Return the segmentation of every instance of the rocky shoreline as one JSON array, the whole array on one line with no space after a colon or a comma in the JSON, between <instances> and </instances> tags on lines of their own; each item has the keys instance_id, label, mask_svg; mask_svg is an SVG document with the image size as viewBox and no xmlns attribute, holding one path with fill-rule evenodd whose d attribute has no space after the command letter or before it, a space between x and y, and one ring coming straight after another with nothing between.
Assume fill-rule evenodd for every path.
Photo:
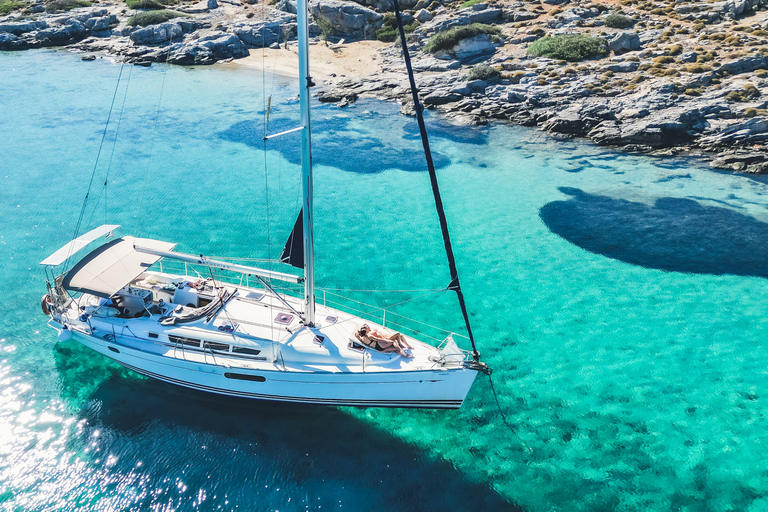
<instances>
[{"instance_id":1,"label":"rocky shoreline","mask_svg":"<svg viewBox=\"0 0 768 512\"><path fill-rule=\"evenodd\" d=\"M768 173L768 0L729 0L721 2L656 2L652 0L592 1L551 0L489 3L470 1L463 4L449 0L403 0L406 22L410 26L409 46L423 103L458 123L481 125L495 120L533 126L560 137L585 137L597 144L664 155L701 154L708 156L714 167L754 173ZM131 9L119 0L59 12L39 0L14 2L17 9L0 18L0 50L19 50L49 46L63 46L92 55L100 51L142 66L161 61L180 65L207 64L245 57L252 48L293 46L296 32L294 0L281 0L276 5L251 4L249 0L210 0L172 5L172 19L139 27L131 17L148 10ZM352 41L387 37L389 0L311 0L311 35L339 47ZM344 106L363 96L399 101L404 114L413 114L399 45L393 44L380 49L380 71L368 76L335 77L319 89L318 99ZM531 43L550 37L576 33L602 42L605 50L591 58L566 60L531 55ZM436 36L461 32L460 27L480 27L481 33L471 33L435 50ZM610 28L612 15L629 25L624 28Z\"/></svg>"}]
</instances>

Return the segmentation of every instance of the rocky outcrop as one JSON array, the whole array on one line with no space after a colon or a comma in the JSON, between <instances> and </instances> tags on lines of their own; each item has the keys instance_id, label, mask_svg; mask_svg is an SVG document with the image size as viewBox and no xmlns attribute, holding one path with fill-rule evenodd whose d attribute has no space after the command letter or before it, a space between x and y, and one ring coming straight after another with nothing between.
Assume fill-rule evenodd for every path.
<instances>
[{"instance_id":1,"label":"rocky outcrop","mask_svg":"<svg viewBox=\"0 0 768 512\"><path fill-rule=\"evenodd\" d=\"M240 39L236 35L219 32L214 32L186 42L172 45L167 52L167 62L174 64L187 65L213 64L217 61L233 58L242 58L249 54L248 50Z\"/></svg>"},{"instance_id":2,"label":"rocky outcrop","mask_svg":"<svg viewBox=\"0 0 768 512\"><path fill-rule=\"evenodd\" d=\"M50 16L43 20L5 23L0 23L0 50L19 50L51 46L60 46L75 43L90 35L97 35L108 36L103 32L108 31L110 26L117 23L117 17L111 14L105 9L78 9L63 15Z\"/></svg>"}]
</instances>

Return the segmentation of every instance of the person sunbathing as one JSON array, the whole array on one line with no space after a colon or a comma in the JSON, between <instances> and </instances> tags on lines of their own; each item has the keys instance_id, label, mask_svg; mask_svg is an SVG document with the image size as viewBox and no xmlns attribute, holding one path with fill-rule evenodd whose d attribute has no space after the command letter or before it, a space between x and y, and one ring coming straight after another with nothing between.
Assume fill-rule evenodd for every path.
<instances>
[{"instance_id":1,"label":"person sunbathing","mask_svg":"<svg viewBox=\"0 0 768 512\"><path fill-rule=\"evenodd\" d=\"M408 358L414 357L413 355L405 351L412 348L405 338L401 333L396 332L390 335L385 335L377 331L372 329L365 323L356 333L356 337L366 346L372 349L386 353L391 352L396 352L402 356Z\"/></svg>"}]
</instances>

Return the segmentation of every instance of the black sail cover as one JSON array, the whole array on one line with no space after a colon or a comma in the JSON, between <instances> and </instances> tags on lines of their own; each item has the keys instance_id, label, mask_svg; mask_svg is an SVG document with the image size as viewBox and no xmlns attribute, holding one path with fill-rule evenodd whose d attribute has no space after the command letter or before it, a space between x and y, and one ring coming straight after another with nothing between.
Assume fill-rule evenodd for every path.
<instances>
[{"instance_id":1,"label":"black sail cover","mask_svg":"<svg viewBox=\"0 0 768 512\"><path fill-rule=\"evenodd\" d=\"M304 263L303 228L303 208L299 213L299 214L281 255L280 260L297 268L304 269Z\"/></svg>"}]
</instances>

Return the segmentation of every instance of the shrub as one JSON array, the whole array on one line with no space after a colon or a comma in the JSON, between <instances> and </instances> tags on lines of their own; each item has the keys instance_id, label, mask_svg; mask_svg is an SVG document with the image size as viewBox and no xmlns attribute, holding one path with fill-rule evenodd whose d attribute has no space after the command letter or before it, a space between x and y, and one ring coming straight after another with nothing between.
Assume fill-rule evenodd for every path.
<instances>
[{"instance_id":1,"label":"shrub","mask_svg":"<svg viewBox=\"0 0 768 512\"><path fill-rule=\"evenodd\" d=\"M754 117L758 115L762 115L763 116L768 115L768 110L764 109L750 108L748 108L744 110L744 116L749 118Z\"/></svg>"},{"instance_id":2,"label":"shrub","mask_svg":"<svg viewBox=\"0 0 768 512\"><path fill-rule=\"evenodd\" d=\"M467 80L478 80L489 81L497 78L500 76L500 72L496 69L490 66L484 65L476 65L469 70L467 74Z\"/></svg>"},{"instance_id":3,"label":"shrub","mask_svg":"<svg viewBox=\"0 0 768 512\"><path fill-rule=\"evenodd\" d=\"M82 7L88 7L92 5L92 3L88 1L82 0L52 0L45 3L45 11L50 12L62 10L67 11L75 8Z\"/></svg>"},{"instance_id":4,"label":"shrub","mask_svg":"<svg viewBox=\"0 0 768 512\"><path fill-rule=\"evenodd\" d=\"M163 4L156 0L124 0L127 6L132 9L148 9L152 10L163 9L166 7Z\"/></svg>"},{"instance_id":5,"label":"shrub","mask_svg":"<svg viewBox=\"0 0 768 512\"><path fill-rule=\"evenodd\" d=\"M604 20L604 26L612 28L619 28L621 29L630 27L634 24L634 20L627 16L615 13L611 13Z\"/></svg>"},{"instance_id":6,"label":"shrub","mask_svg":"<svg viewBox=\"0 0 768 512\"><path fill-rule=\"evenodd\" d=\"M424 51L430 53L434 53L440 50L446 50L452 48L461 40L481 34L500 35L501 31L498 27L477 23L469 25L458 26L438 33L432 36L424 47Z\"/></svg>"},{"instance_id":7,"label":"shrub","mask_svg":"<svg viewBox=\"0 0 768 512\"><path fill-rule=\"evenodd\" d=\"M711 70L711 67L699 63L695 64L688 64L683 68L685 72L692 73L703 73Z\"/></svg>"},{"instance_id":8,"label":"shrub","mask_svg":"<svg viewBox=\"0 0 768 512\"><path fill-rule=\"evenodd\" d=\"M460 5L461 8L467 8L472 6L478 3L484 2L486 0L467 0Z\"/></svg>"},{"instance_id":9,"label":"shrub","mask_svg":"<svg viewBox=\"0 0 768 512\"><path fill-rule=\"evenodd\" d=\"M602 38L589 36L581 34L567 34L563 35L546 36L532 43L528 49L528 53L535 56L542 56L574 62L597 56L601 56L608 53L608 46L606 41Z\"/></svg>"},{"instance_id":10,"label":"shrub","mask_svg":"<svg viewBox=\"0 0 768 512\"><path fill-rule=\"evenodd\" d=\"M396 18L393 13L386 13L383 19L383 23L381 28L377 30L376 37L379 41L388 42L394 42L399 36ZM414 20L412 23L403 27L406 34L407 35L414 31L420 24L418 21Z\"/></svg>"},{"instance_id":11,"label":"shrub","mask_svg":"<svg viewBox=\"0 0 768 512\"><path fill-rule=\"evenodd\" d=\"M319 17L315 17L315 21L321 31L321 38L326 41L333 35L334 31L333 27L331 22L323 18Z\"/></svg>"},{"instance_id":12,"label":"shrub","mask_svg":"<svg viewBox=\"0 0 768 512\"><path fill-rule=\"evenodd\" d=\"M152 11L140 12L129 18L127 24L131 26L143 26L141 27L162 23L178 17L189 17L188 15L170 10L154 10Z\"/></svg>"},{"instance_id":13,"label":"shrub","mask_svg":"<svg viewBox=\"0 0 768 512\"><path fill-rule=\"evenodd\" d=\"M26 6L26 4L22 2L19 2L11 0L4 1L0 1L0 15L4 15L21 8Z\"/></svg>"}]
</instances>

